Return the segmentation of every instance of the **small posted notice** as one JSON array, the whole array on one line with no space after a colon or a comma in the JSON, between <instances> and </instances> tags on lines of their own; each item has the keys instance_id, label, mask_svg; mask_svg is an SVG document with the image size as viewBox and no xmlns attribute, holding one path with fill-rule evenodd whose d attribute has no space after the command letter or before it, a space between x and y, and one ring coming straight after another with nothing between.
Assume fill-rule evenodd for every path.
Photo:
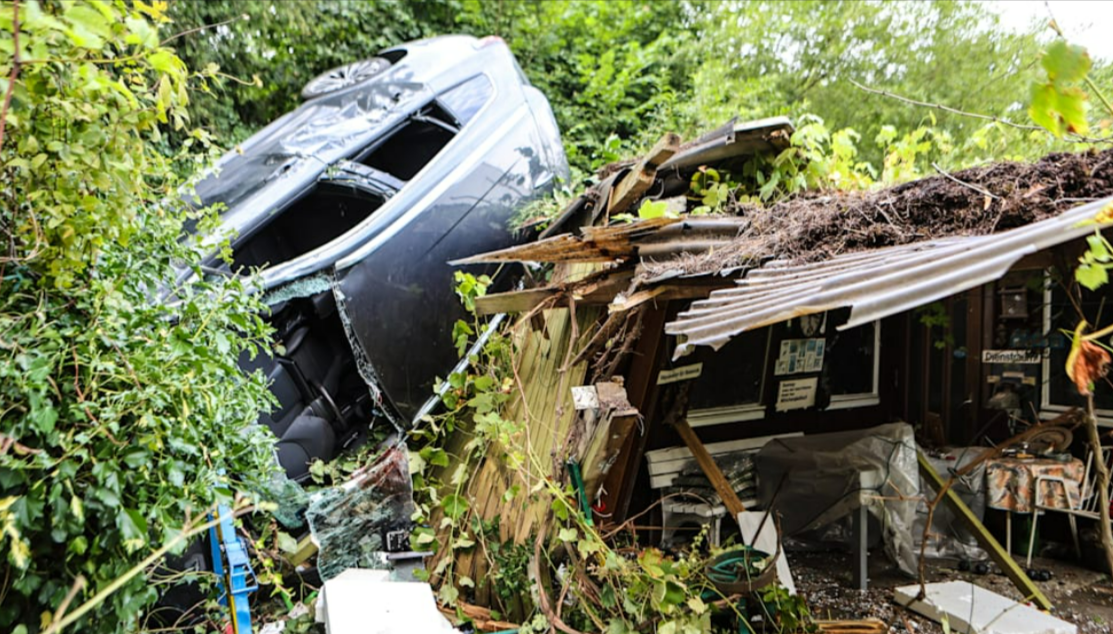
<instances>
[{"instance_id":1,"label":"small posted notice","mask_svg":"<svg viewBox=\"0 0 1113 634\"><path fill-rule=\"evenodd\" d=\"M821 338L811 338L807 339L793 339L781 341L780 353L775 365L775 375L780 376L800 373L817 372L822 371L825 347L825 340Z\"/></svg>"},{"instance_id":2,"label":"small posted notice","mask_svg":"<svg viewBox=\"0 0 1113 634\"><path fill-rule=\"evenodd\" d=\"M780 412L811 407L815 405L818 378L814 378L786 380L779 382L776 410Z\"/></svg>"}]
</instances>

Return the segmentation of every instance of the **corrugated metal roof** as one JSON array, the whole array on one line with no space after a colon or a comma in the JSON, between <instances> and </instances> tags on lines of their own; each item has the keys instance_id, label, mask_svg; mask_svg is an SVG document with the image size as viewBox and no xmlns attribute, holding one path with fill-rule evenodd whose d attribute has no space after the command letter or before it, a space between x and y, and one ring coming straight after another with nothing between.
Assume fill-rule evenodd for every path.
<instances>
[{"instance_id":1,"label":"corrugated metal roof","mask_svg":"<svg viewBox=\"0 0 1113 634\"><path fill-rule=\"evenodd\" d=\"M797 265L778 260L749 271L737 287L713 292L708 299L697 301L675 321L666 325L666 333L681 337L675 356L682 356L701 344L717 349L739 333L797 317L845 307L852 308L848 322L837 327L842 330L909 310L1001 278L1021 257L1088 235L1095 226L1079 224L1093 218L1102 207L1113 202L1112 197L1075 208L1056 217L997 234L947 238L837 256L824 261Z\"/></svg>"}]
</instances>

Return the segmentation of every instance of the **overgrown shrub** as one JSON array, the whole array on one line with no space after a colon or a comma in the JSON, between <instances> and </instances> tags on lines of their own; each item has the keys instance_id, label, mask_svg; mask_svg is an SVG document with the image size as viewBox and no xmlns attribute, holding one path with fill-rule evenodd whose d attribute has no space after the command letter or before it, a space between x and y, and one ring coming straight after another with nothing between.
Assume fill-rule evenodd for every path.
<instances>
[{"instance_id":1,"label":"overgrown shrub","mask_svg":"<svg viewBox=\"0 0 1113 634\"><path fill-rule=\"evenodd\" d=\"M0 113L0 482L0 631L28 632L47 627L77 577L88 581L70 605L78 606L175 535L215 501L270 475L272 466L270 433L251 423L268 398L262 375L244 377L236 366L239 353L266 344L268 333L257 304L237 278L204 279L198 266L204 251L198 238L179 241L184 220L193 219L203 229L214 227L213 214L190 211L174 166L193 172L205 158L206 135L190 131L181 152L169 157L156 150L166 130L187 131L189 91L204 88L206 76L192 73L162 41L165 2L42 2L25 0L0 6L0 95L7 95ZM141 573L75 625L76 632L118 632L134 630L144 609L158 596ZM239 476L234 486L217 476L221 469Z\"/></svg>"}]
</instances>

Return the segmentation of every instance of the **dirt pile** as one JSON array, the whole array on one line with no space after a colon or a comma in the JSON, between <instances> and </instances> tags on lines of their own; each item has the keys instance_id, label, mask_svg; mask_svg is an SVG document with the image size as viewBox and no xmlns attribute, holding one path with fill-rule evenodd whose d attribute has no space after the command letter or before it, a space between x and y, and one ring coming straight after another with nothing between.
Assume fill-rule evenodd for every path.
<instances>
[{"instance_id":1,"label":"dirt pile","mask_svg":"<svg viewBox=\"0 0 1113 634\"><path fill-rule=\"evenodd\" d=\"M1040 221L1090 201L1113 195L1113 149L1100 152L1050 154L1034 164L1008 162L932 176L874 192L806 194L764 207L750 204L737 204L729 211L746 219L737 238L724 248L668 262L644 263L648 269L682 267L691 273L711 272L773 258L807 261L821 260L844 253L897 245L950 236L991 234Z\"/></svg>"}]
</instances>

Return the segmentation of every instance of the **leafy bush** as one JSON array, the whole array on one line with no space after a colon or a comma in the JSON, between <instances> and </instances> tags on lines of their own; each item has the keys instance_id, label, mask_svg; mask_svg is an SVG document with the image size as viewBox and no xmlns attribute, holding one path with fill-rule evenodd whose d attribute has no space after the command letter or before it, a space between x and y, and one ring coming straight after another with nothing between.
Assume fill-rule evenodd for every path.
<instances>
[{"instance_id":1,"label":"leafy bush","mask_svg":"<svg viewBox=\"0 0 1113 634\"><path fill-rule=\"evenodd\" d=\"M0 199L0 505L0 550L5 558L0 585L0 631L28 632L47 626L79 574L89 582L71 603L77 605L121 575L233 488L217 476L220 470L244 476L239 487L268 478L272 468L270 433L251 423L268 398L263 376L244 377L235 363L240 352L267 344L268 329L240 279L202 279L199 263L205 250L197 238L178 241L185 220L195 220L203 230L215 227L213 215L189 210L174 165L196 169L205 158L206 134L187 131L189 91L207 78L190 72L172 50L161 45L162 3L25 1L0 7L0 94L11 95L0 115ZM81 632L131 631L158 591L139 574L76 625ZM166 157L155 149L167 130L176 130L187 139L181 153Z\"/></svg>"}]
</instances>

